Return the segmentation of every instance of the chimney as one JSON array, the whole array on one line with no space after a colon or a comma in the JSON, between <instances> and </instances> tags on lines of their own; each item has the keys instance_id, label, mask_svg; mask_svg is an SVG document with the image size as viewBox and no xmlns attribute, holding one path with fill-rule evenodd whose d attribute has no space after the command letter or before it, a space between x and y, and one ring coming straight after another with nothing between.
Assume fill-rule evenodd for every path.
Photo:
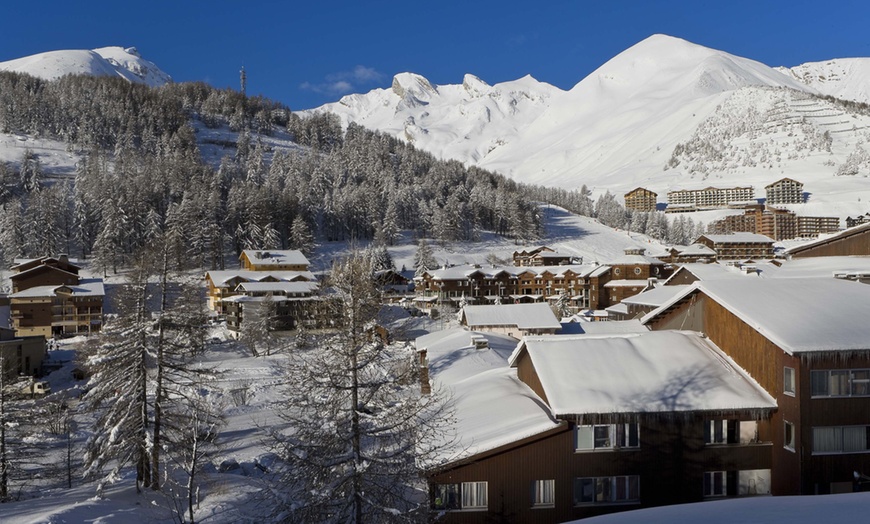
<instances>
[{"instance_id":1,"label":"chimney","mask_svg":"<svg viewBox=\"0 0 870 524\"><path fill-rule=\"evenodd\" d=\"M431 386L429 378L429 373L427 353L426 347L418 352L419 356L419 364L420 382L421 394L426 395L431 394Z\"/></svg>"}]
</instances>

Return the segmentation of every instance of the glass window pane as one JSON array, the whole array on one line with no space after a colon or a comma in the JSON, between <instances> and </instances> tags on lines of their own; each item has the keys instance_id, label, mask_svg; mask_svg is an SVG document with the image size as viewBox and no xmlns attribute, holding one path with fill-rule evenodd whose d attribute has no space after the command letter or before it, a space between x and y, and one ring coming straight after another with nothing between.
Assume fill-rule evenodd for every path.
<instances>
[{"instance_id":1,"label":"glass window pane","mask_svg":"<svg viewBox=\"0 0 870 524\"><path fill-rule=\"evenodd\" d=\"M575 503L590 503L594 501L595 490L593 478L577 478L574 485L575 491Z\"/></svg>"},{"instance_id":2,"label":"glass window pane","mask_svg":"<svg viewBox=\"0 0 870 524\"><path fill-rule=\"evenodd\" d=\"M819 371L811 371L811 396L828 396L829 394L828 372L823 370Z\"/></svg>"},{"instance_id":3,"label":"glass window pane","mask_svg":"<svg viewBox=\"0 0 870 524\"><path fill-rule=\"evenodd\" d=\"M628 443L628 447L639 447L639 426L636 422L628 425L629 430Z\"/></svg>"},{"instance_id":4,"label":"glass window pane","mask_svg":"<svg viewBox=\"0 0 870 524\"><path fill-rule=\"evenodd\" d=\"M866 426L855 426L851 427L843 427L843 452L858 452L867 450L866 443Z\"/></svg>"},{"instance_id":5,"label":"glass window pane","mask_svg":"<svg viewBox=\"0 0 870 524\"><path fill-rule=\"evenodd\" d=\"M594 434L592 426L577 426L577 440L576 449L594 449Z\"/></svg>"},{"instance_id":6,"label":"glass window pane","mask_svg":"<svg viewBox=\"0 0 870 524\"><path fill-rule=\"evenodd\" d=\"M639 500L639 476L634 475L628 477L628 500L634 501Z\"/></svg>"},{"instance_id":7,"label":"glass window pane","mask_svg":"<svg viewBox=\"0 0 870 524\"><path fill-rule=\"evenodd\" d=\"M594 448L607 448L612 447L611 440L611 426L607 425L594 426Z\"/></svg>"},{"instance_id":8,"label":"glass window pane","mask_svg":"<svg viewBox=\"0 0 870 524\"><path fill-rule=\"evenodd\" d=\"M616 478L615 486L615 490L614 501L623 501L627 499L627 478L621 476Z\"/></svg>"},{"instance_id":9,"label":"glass window pane","mask_svg":"<svg viewBox=\"0 0 870 524\"><path fill-rule=\"evenodd\" d=\"M861 396L870 395L870 370L852 370L851 375L851 395L856 396Z\"/></svg>"},{"instance_id":10,"label":"glass window pane","mask_svg":"<svg viewBox=\"0 0 870 524\"><path fill-rule=\"evenodd\" d=\"M838 427L813 427L813 452L837 452L842 451L842 428Z\"/></svg>"},{"instance_id":11,"label":"glass window pane","mask_svg":"<svg viewBox=\"0 0 870 524\"><path fill-rule=\"evenodd\" d=\"M836 370L830 372L829 391L831 396L845 396L849 395L849 372L844 370Z\"/></svg>"},{"instance_id":12,"label":"glass window pane","mask_svg":"<svg viewBox=\"0 0 870 524\"><path fill-rule=\"evenodd\" d=\"M612 501L612 477L606 477L604 478L596 478L596 502L608 502Z\"/></svg>"}]
</instances>

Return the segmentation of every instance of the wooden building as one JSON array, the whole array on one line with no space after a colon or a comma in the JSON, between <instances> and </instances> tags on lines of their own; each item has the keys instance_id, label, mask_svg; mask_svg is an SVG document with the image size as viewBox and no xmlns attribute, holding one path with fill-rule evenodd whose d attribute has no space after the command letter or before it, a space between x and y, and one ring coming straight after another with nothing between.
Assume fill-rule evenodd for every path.
<instances>
[{"instance_id":1,"label":"wooden building","mask_svg":"<svg viewBox=\"0 0 870 524\"><path fill-rule=\"evenodd\" d=\"M731 234L708 234L702 235L694 242L706 246L717 253L717 260L774 259L773 240L767 236L751 233L733 233Z\"/></svg>"},{"instance_id":2,"label":"wooden building","mask_svg":"<svg viewBox=\"0 0 870 524\"><path fill-rule=\"evenodd\" d=\"M654 192L644 188L639 187L630 191L624 195L625 208L642 212L651 212L656 210L657 194Z\"/></svg>"},{"instance_id":3,"label":"wooden building","mask_svg":"<svg viewBox=\"0 0 870 524\"><path fill-rule=\"evenodd\" d=\"M559 253L545 245L533 248L525 249L514 252L512 257L515 266L525 267L534 266L553 266L573 263L574 256L563 253Z\"/></svg>"},{"instance_id":4,"label":"wooden building","mask_svg":"<svg viewBox=\"0 0 870 524\"><path fill-rule=\"evenodd\" d=\"M309 262L305 256L299 250L244 250L239 258L242 270L259 271L309 271Z\"/></svg>"},{"instance_id":5,"label":"wooden building","mask_svg":"<svg viewBox=\"0 0 870 524\"><path fill-rule=\"evenodd\" d=\"M870 324L866 320L870 314L870 289L864 284L829 278L735 279L697 282L666 304L644 317L643 322L654 330L689 329L702 332L757 381L776 401L778 408L771 419L759 423L759 432L769 435L773 442L771 462L771 492L775 495L817 494L852 491L853 473L867 474L870 470Z\"/></svg>"},{"instance_id":6,"label":"wooden building","mask_svg":"<svg viewBox=\"0 0 870 524\"><path fill-rule=\"evenodd\" d=\"M460 323L473 331L488 331L502 333L518 339L530 335L553 334L561 330L561 324L547 303L532 303L530 304L483 305L468 305L462 308L460 315Z\"/></svg>"},{"instance_id":7,"label":"wooden building","mask_svg":"<svg viewBox=\"0 0 870 524\"><path fill-rule=\"evenodd\" d=\"M0 327L0 357L2 357L3 367L0 372L6 374L6 379L10 380L20 376L40 376L42 363L45 357L46 351L45 336L30 336L24 337L16 336L14 329Z\"/></svg>"},{"instance_id":8,"label":"wooden building","mask_svg":"<svg viewBox=\"0 0 870 524\"><path fill-rule=\"evenodd\" d=\"M496 346L479 351L469 343L450 352L437 351L432 336L418 338L418 349L426 347L433 380L457 390L456 422L463 431L457 446L463 452L429 470L432 507L444 511L443 523L497 522L554 523L618 511L732 496L764 495L768 492L771 465L770 436L758 431L759 421L770 417L776 403L738 368L725 364L720 350L694 333L675 332L604 336L527 337L510 356L508 370L495 364ZM488 358L494 363L473 373L463 365L476 366Z\"/></svg>"},{"instance_id":9,"label":"wooden building","mask_svg":"<svg viewBox=\"0 0 870 524\"><path fill-rule=\"evenodd\" d=\"M786 252L786 256L793 258L836 256L870 256L870 222L843 231L835 235L790 248Z\"/></svg>"},{"instance_id":10,"label":"wooden building","mask_svg":"<svg viewBox=\"0 0 870 524\"><path fill-rule=\"evenodd\" d=\"M236 335L243 330L246 323L256 322L272 331L292 330L301 325L311 328L321 327L327 323L329 312L323 310L322 298L316 295L319 288L318 282L300 281L295 282L278 281L274 282L243 282L238 285L233 295L223 299L221 308L226 316L228 329Z\"/></svg>"},{"instance_id":11,"label":"wooden building","mask_svg":"<svg viewBox=\"0 0 870 524\"><path fill-rule=\"evenodd\" d=\"M225 312L223 305L224 300L233 296L245 294L237 289L241 283L253 282L273 283L282 282L316 282L316 277L309 271L272 271L232 270L208 271L205 276L207 288L207 305L212 312L222 316Z\"/></svg>"},{"instance_id":12,"label":"wooden building","mask_svg":"<svg viewBox=\"0 0 870 524\"><path fill-rule=\"evenodd\" d=\"M10 276L12 291L9 297L12 324L18 336L41 336L47 338L99 332L102 328L104 292L103 279L83 279L79 277L80 267L70 262L66 254L58 257L44 257L19 261L11 268L14 273Z\"/></svg>"},{"instance_id":13,"label":"wooden building","mask_svg":"<svg viewBox=\"0 0 870 524\"><path fill-rule=\"evenodd\" d=\"M798 204L803 203L804 199L802 183L790 178L783 178L765 187L766 195L766 199L765 203L768 205L777 204Z\"/></svg>"}]
</instances>

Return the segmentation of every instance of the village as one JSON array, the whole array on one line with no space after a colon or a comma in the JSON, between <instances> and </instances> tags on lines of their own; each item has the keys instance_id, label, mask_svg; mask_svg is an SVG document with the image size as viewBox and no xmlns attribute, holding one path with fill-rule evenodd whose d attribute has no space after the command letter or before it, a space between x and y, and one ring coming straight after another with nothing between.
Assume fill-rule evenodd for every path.
<instances>
[{"instance_id":1,"label":"village","mask_svg":"<svg viewBox=\"0 0 870 524\"><path fill-rule=\"evenodd\" d=\"M775 253L773 239L754 232L703 234L690 246L675 246L655 254L636 247L609 261L589 262L542 245L516 249L510 263L380 270L371 274L384 304L443 321L413 340L421 396L445 389L451 392L455 438L444 445L425 469L431 508L447 522L482 522L500 516L519 522L560 522L624 510L735 497L833 494L870 489L870 328L864 320L870 311L870 224L862 224ZM102 279L81 277L82 266L65 255L20 260L10 269L9 328L0 328L0 346L8 378L31 377L25 390L31 397L50 394L48 350L68 336L98 337L103 327L106 292ZM243 250L238 268L205 272L203 302L213 322L221 322L232 340L253 328L283 333L331 329L334 298L299 250ZM87 380L88 369L75 366L76 379ZM389 327L380 327L380 337L390 340Z\"/></svg>"}]
</instances>

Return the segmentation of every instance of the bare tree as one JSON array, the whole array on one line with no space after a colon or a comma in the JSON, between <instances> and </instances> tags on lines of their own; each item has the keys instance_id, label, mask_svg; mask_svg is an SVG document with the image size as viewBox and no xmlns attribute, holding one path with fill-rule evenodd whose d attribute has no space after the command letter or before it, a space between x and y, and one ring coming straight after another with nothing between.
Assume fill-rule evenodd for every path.
<instances>
[{"instance_id":1,"label":"bare tree","mask_svg":"<svg viewBox=\"0 0 870 524\"><path fill-rule=\"evenodd\" d=\"M439 447L447 415L446 404L438 395L421 395L413 352L406 346L388 344L382 330L375 324L381 301L367 258L357 253L334 266L329 283L336 297L336 331L315 342L310 349L297 351L288 356L286 397L277 410L286 425L272 431L276 452L283 466L274 498L279 505L270 518L294 522L405 522L426 520L428 511L426 484L418 465Z\"/></svg>"}]
</instances>

